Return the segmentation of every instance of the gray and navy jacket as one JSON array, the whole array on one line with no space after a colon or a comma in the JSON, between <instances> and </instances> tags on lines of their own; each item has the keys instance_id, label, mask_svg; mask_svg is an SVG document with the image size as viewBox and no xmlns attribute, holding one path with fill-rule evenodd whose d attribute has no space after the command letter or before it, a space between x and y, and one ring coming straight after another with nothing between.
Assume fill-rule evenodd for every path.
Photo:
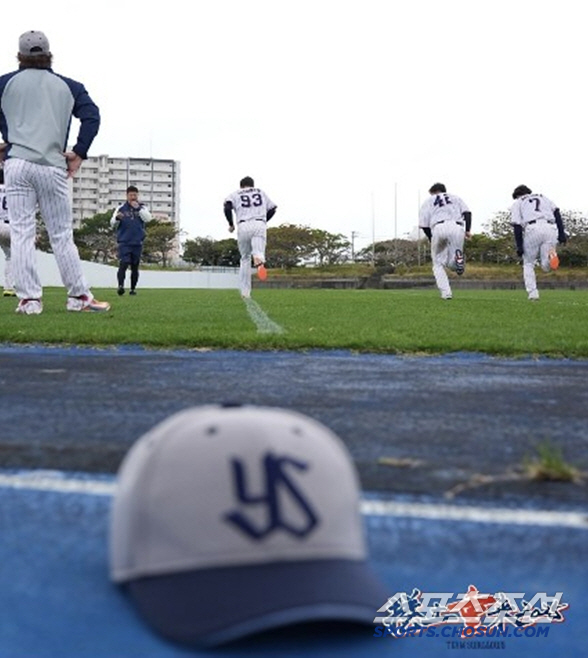
<instances>
[{"instance_id":1,"label":"gray and navy jacket","mask_svg":"<svg viewBox=\"0 0 588 658\"><path fill-rule=\"evenodd\" d=\"M141 245L146 235L145 226L145 222L151 221L151 213L142 203L138 209L133 208L127 201L115 210L110 221L111 226L116 227L118 243L132 246Z\"/></svg>"},{"instance_id":2,"label":"gray and navy jacket","mask_svg":"<svg viewBox=\"0 0 588 658\"><path fill-rule=\"evenodd\" d=\"M0 132L7 145L6 158L20 158L34 163L67 169L66 159L63 154L66 150L72 116L80 120L81 124L75 145L72 150L83 159L87 158L88 151L99 130L100 122L100 110L90 97L83 84L55 73L50 69L39 69L27 68L0 76Z\"/></svg>"}]
</instances>

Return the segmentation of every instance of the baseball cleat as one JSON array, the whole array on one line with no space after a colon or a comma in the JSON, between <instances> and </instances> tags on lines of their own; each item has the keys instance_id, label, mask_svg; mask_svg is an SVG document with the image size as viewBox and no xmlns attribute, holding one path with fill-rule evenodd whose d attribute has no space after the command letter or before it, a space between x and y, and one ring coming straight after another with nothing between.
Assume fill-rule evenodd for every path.
<instances>
[{"instance_id":1,"label":"baseball cleat","mask_svg":"<svg viewBox=\"0 0 588 658\"><path fill-rule=\"evenodd\" d=\"M16 313L29 315L38 314L42 314L42 303L40 299L21 299L15 311Z\"/></svg>"},{"instance_id":2,"label":"baseball cleat","mask_svg":"<svg viewBox=\"0 0 588 658\"><path fill-rule=\"evenodd\" d=\"M257 273L259 280L264 281L267 279L267 271L265 267L264 263L260 263L257 267Z\"/></svg>"},{"instance_id":3,"label":"baseball cleat","mask_svg":"<svg viewBox=\"0 0 588 658\"><path fill-rule=\"evenodd\" d=\"M16 291L13 289L9 289L11 288L7 289L4 289L3 294L4 297L12 297L16 296Z\"/></svg>"},{"instance_id":4,"label":"baseball cleat","mask_svg":"<svg viewBox=\"0 0 588 658\"><path fill-rule=\"evenodd\" d=\"M553 271L554 270L558 269L559 265L559 258L555 249L551 249L548 255L550 267Z\"/></svg>"},{"instance_id":5,"label":"baseball cleat","mask_svg":"<svg viewBox=\"0 0 588 658\"><path fill-rule=\"evenodd\" d=\"M460 249L457 249L455 253L455 270L457 274L461 276L465 270L465 259L463 253Z\"/></svg>"},{"instance_id":6,"label":"baseball cleat","mask_svg":"<svg viewBox=\"0 0 588 658\"><path fill-rule=\"evenodd\" d=\"M117 290L117 294L120 296L124 295L125 290L123 286L119 286Z\"/></svg>"},{"instance_id":7,"label":"baseball cleat","mask_svg":"<svg viewBox=\"0 0 588 658\"><path fill-rule=\"evenodd\" d=\"M133 295L133 296L137 294L137 292L133 289L132 288L129 292L129 295Z\"/></svg>"},{"instance_id":8,"label":"baseball cleat","mask_svg":"<svg viewBox=\"0 0 588 658\"><path fill-rule=\"evenodd\" d=\"M80 312L102 312L109 311L111 307L108 302L101 302L87 295L82 295L78 297L68 297L67 306L67 311Z\"/></svg>"}]
</instances>

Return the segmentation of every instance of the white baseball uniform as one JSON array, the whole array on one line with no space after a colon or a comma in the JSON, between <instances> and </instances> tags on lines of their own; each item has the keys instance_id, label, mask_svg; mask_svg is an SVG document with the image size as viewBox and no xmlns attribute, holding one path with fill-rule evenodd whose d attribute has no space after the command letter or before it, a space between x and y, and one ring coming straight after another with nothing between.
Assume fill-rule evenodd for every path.
<instances>
[{"instance_id":1,"label":"white baseball uniform","mask_svg":"<svg viewBox=\"0 0 588 658\"><path fill-rule=\"evenodd\" d=\"M463 252L465 232L465 224L464 213L470 211L462 199L455 195L444 192L433 194L422 204L419 215L419 227L431 229L431 252L433 264L433 271L438 289L444 299L451 299L452 293L445 267L455 270L456 266L456 250Z\"/></svg>"},{"instance_id":2,"label":"white baseball uniform","mask_svg":"<svg viewBox=\"0 0 588 658\"><path fill-rule=\"evenodd\" d=\"M100 125L99 111L82 84L53 72L51 68L23 68L0 77L0 98L3 120L0 124L2 135L6 143L4 169L11 234L12 264L16 292L24 308L30 299L41 309L42 288L36 266L35 245L37 203L45 223L64 286L68 289L68 310L77 310L93 298L83 273L77 248L73 240L73 223L65 152L72 115L80 120L78 138L71 150L84 159Z\"/></svg>"},{"instance_id":3,"label":"white baseball uniform","mask_svg":"<svg viewBox=\"0 0 588 658\"><path fill-rule=\"evenodd\" d=\"M538 259L544 272L550 272L549 253L555 249L558 239L558 231L554 214L557 208L553 202L541 194L528 194L518 198L511 207L511 225L520 225L523 229L523 273L525 288L530 299L538 299L539 295L537 287L535 269L535 263Z\"/></svg>"},{"instance_id":4,"label":"white baseball uniform","mask_svg":"<svg viewBox=\"0 0 588 658\"><path fill-rule=\"evenodd\" d=\"M251 257L257 258L265 262L266 239L267 231L266 220L268 211L278 207L269 198L264 191L256 187L242 188L232 193L225 199L225 203L230 202L234 211L237 229L237 239L241 258L240 263L239 280L240 288L242 296L249 296L251 291Z\"/></svg>"},{"instance_id":5,"label":"white baseball uniform","mask_svg":"<svg viewBox=\"0 0 588 658\"><path fill-rule=\"evenodd\" d=\"M4 184L0 184L0 247L4 254L5 259L4 282L4 291L14 291L14 282L12 276L10 227L8 218L6 192Z\"/></svg>"}]
</instances>

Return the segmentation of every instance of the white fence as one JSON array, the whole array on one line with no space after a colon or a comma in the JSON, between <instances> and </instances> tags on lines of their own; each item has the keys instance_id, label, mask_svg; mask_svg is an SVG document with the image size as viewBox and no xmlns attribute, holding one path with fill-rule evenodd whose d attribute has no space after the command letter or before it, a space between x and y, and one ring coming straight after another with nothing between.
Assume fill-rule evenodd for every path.
<instances>
[{"instance_id":1,"label":"white fence","mask_svg":"<svg viewBox=\"0 0 588 658\"><path fill-rule=\"evenodd\" d=\"M212 268L198 271L167 271L141 270L139 286L143 288L172 288L176 289L197 288L238 289L238 269L218 268L221 272ZM86 261L82 261L83 271L90 286L98 288L113 288L117 286L116 267ZM63 285L54 256L43 252L37 251L36 255L39 274L43 286L51 287ZM4 284L4 254L0 249L0 281ZM127 282L129 276L127 271Z\"/></svg>"}]
</instances>

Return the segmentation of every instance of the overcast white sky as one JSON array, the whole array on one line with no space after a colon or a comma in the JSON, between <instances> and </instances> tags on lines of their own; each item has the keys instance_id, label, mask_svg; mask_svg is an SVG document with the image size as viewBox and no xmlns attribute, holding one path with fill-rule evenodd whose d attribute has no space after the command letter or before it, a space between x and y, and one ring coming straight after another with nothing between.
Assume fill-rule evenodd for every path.
<instances>
[{"instance_id":1,"label":"overcast white sky","mask_svg":"<svg viewBox=\"0 0 588 658\"><path fill-rule=\"evenodd\" d=\"M92 147L91 155L172 158L182 162L181 224L188 236L229 237L221 203L242 177L250 174L279 206L272 224L296 223L347 235L357 231L356 250L376 240L403 235L416 227L419 201L423 201L432 182L440 181L466 201L473 213L475 233L495 212L509 208L513 188L522 182L553 199L562 209L586 211L588 127L585 102L586 56L584 5L580 0L301 0L195 0L83 2L27 0L2 7L1 73L15 69L18 35L29 29L41 29L49 37L56 71L83 82L102 112L102 128Z\"/></svg>"}]
</instances>

